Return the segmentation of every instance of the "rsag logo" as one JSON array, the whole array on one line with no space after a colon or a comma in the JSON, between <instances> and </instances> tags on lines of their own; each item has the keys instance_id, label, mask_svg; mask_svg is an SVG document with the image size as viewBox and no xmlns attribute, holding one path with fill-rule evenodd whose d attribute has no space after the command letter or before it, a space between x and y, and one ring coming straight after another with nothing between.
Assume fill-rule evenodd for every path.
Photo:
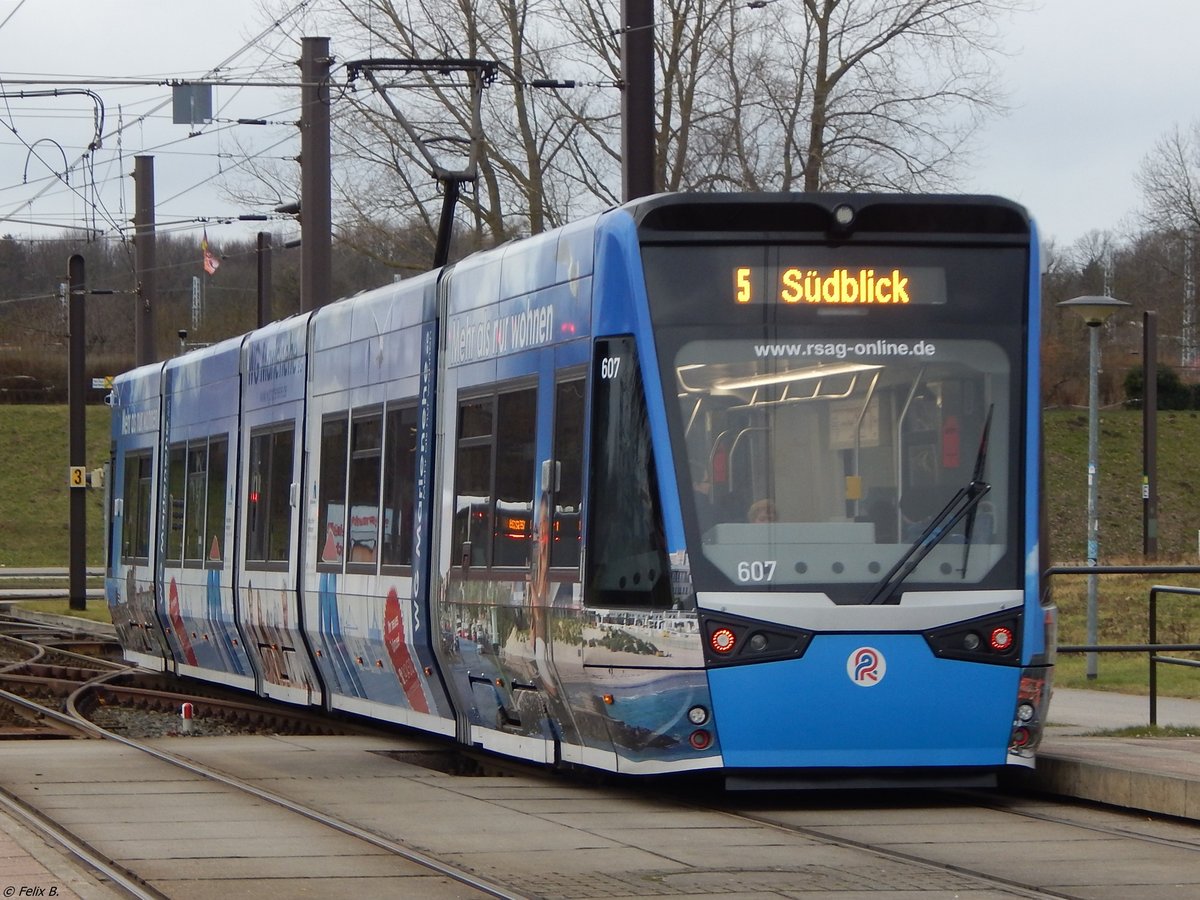
<instances>
[{"instance_id":1,"label":"rsag logo","mask_svg":"<svg viewBox=\"0 0 1200 900\"><path fill-rule=\"evenodd\" d=\"M852 652L847 659L846 670L849 677L857 685L867 687L875 686L883 679L886 672L886 661L882 653L873 647L861 647Z\"/></svg>"}]
</instances>

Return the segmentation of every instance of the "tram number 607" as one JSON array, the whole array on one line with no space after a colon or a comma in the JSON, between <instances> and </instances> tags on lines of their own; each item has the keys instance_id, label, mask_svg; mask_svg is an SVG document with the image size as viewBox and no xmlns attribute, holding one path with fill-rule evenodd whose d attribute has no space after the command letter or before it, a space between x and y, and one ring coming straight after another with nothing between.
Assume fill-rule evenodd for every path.
<instances>
[{"instance_id":1,"label":"tram number 607","mask_svg":"<svg viewBox=\"0 0 1200 900\"><path fill-rule=\"evenodd\" d=\"M602 380L610 380L616 378L620 365L621 357L605 357L601 359L600 372Z\"/></svg>"},{"instance_id":2,"label":"tram number 607","mask_svg":"<svg viewBox=\"0 0 1200 900\"><path fill-rule=\"evenodd\" d=\"M772 581L777 564L775 560L755 561L742 561L737 564L737 579L743 583L760 583Z\"/></svg>"}]
</instances>

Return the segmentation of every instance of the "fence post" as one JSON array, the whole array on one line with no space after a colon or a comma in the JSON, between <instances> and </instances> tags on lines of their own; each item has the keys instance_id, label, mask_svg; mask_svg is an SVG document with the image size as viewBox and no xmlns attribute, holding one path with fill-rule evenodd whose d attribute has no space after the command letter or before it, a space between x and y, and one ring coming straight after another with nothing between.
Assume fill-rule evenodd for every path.
<instances>
[{"instance_id":1,"label":"fence post","mask_svg":"<svg viewBox=\"0 0 1200 900\"><path fill-rule=\"evenodd\" d=\"M1157 682L1156 678L1157 666L1155 650L1151 649L1148 654L1149 664L1149 723L1151 727L1157 726ZM1149 642L1152 647L1157 644L1157 618L1156 614L1157 598L1159 587L1156 585L1151 588L1149 599Z\"/></svg>"}]
</instances>

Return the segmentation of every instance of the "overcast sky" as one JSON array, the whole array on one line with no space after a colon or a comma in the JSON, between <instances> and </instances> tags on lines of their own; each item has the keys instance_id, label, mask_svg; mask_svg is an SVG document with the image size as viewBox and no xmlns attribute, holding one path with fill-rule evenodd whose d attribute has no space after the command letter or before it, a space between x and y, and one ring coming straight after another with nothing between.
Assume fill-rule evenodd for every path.
<instances>
[{"instance_id":1,"label":"overcast sky","mask_svg":"<svg viewBox=\"0 0 1200 900\"><path fill-rule=\"evenodd\" d=\"M965 189L1002 194L1025 204L1038 220L1043 234L1067 245L1091 230L1119 229L1140 202L1133 176L1158 139L1176 125L1185 127L1200 117L1195 92L1200 80L1200 56L1195 49L1200 28L1200 4L1191 0L1140 0L1134 4L1095 0L1043 0L1040 10L1018 18L1012 33L1012 56L1002 63L1013 111L987 128L980 158Z\"/></svg>"},{"instance_id":2,"label":"overcast sky","mask_svg":"<svg viewBox=\"0 0 1200 900\"><path fill-rule=\"evenodd\" d=\"M1139 202L1133 177L1141 160L1166 131L1200 117L1192 96L1200 79L1200 54L1194 50L1200 27L1200 4L1191 0L1142 0L1135 4L1077 0L1041 0L1040 10L1018 17L1011 26L1010 57L1000 62L1012 112L989 126L962 189L1004 195L1028 206L1044 235L1066 246L1090 230L1120 229ZM202 3L157 0L0 0L0 75L6 93L36 88L15 83L33 73L42 75L195 76L226 60L262 30L260 17L248 0L206 0ZM47 166L62 158L54 140L73 163L91 136L90 102L76 98L10 99L0 102L0 221L0 232L31 233L39 227L20 222L81 222L89 206L90 190L77 173L73 186L46 184ZM286 142L267 156L295 154L294 129L285 124L260 129L208 127L203 136L187 139L187 128L152 118L106 141L93 176L106 185L132 172L132 155L154 154L159 223L243 213L216 195L213 184L245 147L264 148L277 139ZM295 45L284 35L319 34L319 24L298 19L266 36L235 62L237 75L295 79L297 70L276 59L268 69L256 69L278 45L285 61L295 57ZM216 99L226 117L269 117L284 124L298 117L288 93L259 88L220 88ZM105 131L143 116L169 97L169 88L96 86L105 103ZM114 220L133 216L108 190L105 213ZM333 46L343 60L363 50Z\"/></svg>"}]
</instances>

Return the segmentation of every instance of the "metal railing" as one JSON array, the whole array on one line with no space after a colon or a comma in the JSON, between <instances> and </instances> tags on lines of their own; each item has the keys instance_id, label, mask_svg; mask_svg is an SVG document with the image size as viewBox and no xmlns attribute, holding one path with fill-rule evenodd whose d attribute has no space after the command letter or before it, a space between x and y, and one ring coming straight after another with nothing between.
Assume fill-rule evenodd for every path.
<instances>
[{"instance_id":1,"label":"metal railing","mask_svg":"<svg viewBox=\"0 0 1200 900\"><path fill-rule=\"evenodd\" d=\"M1159 655L1164 652L1200 651L1200 643L1158 643L1157 599L1159 594L1169 594L1200 597L1200 588L1160 585L1155 585L1150 588L1148 599L1148 643L1061 645L1057 648L1060 653L1144 652L1148 654L1149 672L1148 688L1149 696L1149 725L1158 725L1157 666L1163 664L1200 668L1200 660ZM1200 566L1181 565L1177 566L1053 566L1046 570L1045 575L1106 575L1129 574L1157 575L1176 574L1200 574Z\"/></svg>"},{"instance_id":2,"label":"metal railing","mask_svg":"<svg viewBox=\"0 0 1200 900\"><path fill-rule=\"evenodd\" d=\"M67 599L70 595L69 588L47 586L51 584L65 582L70 574L66 567L40 567L18 568L0 567L0 584L7 580L17 580L49 583L38 587L0 588L0 601L49 600ZM88 567L85 571L86 577L90 580L102 578L106 571L99 567ZM85 589L86 599L102 599L104 595L104 588L90 587Z\"/></svg>"},{"instance_id":3,"label":"metal railing","mask_svg":"<svg viewBox=\"0 0 1200 900\"><path fill-rule=\"evenodd\" d=\"M1151 588L1149 595L1149 643L1161 651L1200 651L1200 645L1192 644L1157 644L1157 599L1159 594L1172 594L1182 596L1200 597L1200 588L1191 588L1175 586L1156 585ZM1150 651L1149 666L1150 723L1157 726L1157 665L1162 664L1177 665L1194 668L1200 668L1200 660L1156 655L1157 651Z\"/></svg>"}]
</instances>

